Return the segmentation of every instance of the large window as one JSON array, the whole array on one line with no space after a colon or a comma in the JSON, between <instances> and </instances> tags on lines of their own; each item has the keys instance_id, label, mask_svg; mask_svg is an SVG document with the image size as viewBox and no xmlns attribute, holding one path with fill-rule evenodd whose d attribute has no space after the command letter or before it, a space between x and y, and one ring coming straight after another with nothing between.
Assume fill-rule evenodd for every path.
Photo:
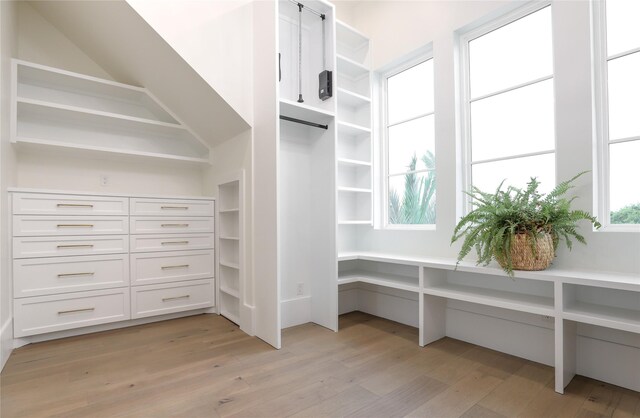
<instances>
[{"instance_id":1,"label":"large window","mask_svg":"<svg viewBox=\"0 0 640 418\"><path fill-rule=\"evenodd\" d=\"M596 54L597 58L596 79L596 96L597 100L596 115L598 126L599 175L598 214L603 223L615 226L640 224L640 23L640 1L632 0L608 0L594 3L596 20Z\"/></svg>"},{"instance_id":2,"label":"large window","mask_svg":"<svg viewBox=\"0 0 640 418\"><path fill-rule=\"evenodd\" d=\"M542 191L551 190L555 185L555 145L553 63L551 6L540 8L539 2L534 9L521 10L516 14L480 28L461 37L461 47L463 110L464 190L470 190L472 185L483 191L493 192L504 179L506 185L524 187L531 177L537 177L540 182Z\"/></svg>"},{"instance_id":3,"label":"large window","mask_svg":"<svg viewBox=\"0 0 640 418\"><path fill-rule=\"evenodd\" d=\"M436 212L435 207L436 195L434 111L434 76L433 59L424 59L406 63L385 76L384 125L385 151L385 217L387 226L418 225L428 225L435 224Z\"/></svg>"}]
</instances>

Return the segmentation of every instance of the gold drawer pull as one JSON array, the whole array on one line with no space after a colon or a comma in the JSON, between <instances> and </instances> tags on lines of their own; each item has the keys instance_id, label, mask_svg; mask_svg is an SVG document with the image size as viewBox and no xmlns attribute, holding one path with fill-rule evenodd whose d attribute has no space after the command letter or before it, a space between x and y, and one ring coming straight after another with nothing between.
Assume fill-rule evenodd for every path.
<instances>
[{"instance_id":1,"label":"gold drawer pull","mask_svg":"<svg viewBox=\"0 0 640 418\"><path fill-rule=\"evenodd\" d=\"M71 245L57 245L58 250L59 249L70 248L92 248L95 246L92 244L75 244Z\"/></svg>"},{"instance_id":2,"label":"gold drawer pull","mask_svg":"<svg viewBox=\"0 0 640 418\"><path fill-rule=\"evenodd\" d=\"M161 224L161 227L187 227L190 225L188 224Z\"/></svg>"},{"instance_id":3,"label":"gold drawer pull","mask_svg":"<svg viewBox=\"0 0 640 418\"><path fill-rule=\"evenodd\" d=\"M60 278L67 277L88 276L92 276L96 273L92 272L82 272L78 273L69 273L59 274L56 276Z\"/></svg>"},{"instance_id":4,"label":"gold drawer pull","mask_svg":"<svg viewBox=\"0 0 640 418\"><path fill-rule=\"evenodd\" d=\"M57 227L60 228L67 228L80 227L91 228L95 226L92 224L58 224Z\"/></svg>"},{"instance_id":5,"label":"gold drawer pull","mask_svg":"<svg viewBox=\"0 0 640 418\"><path fill-rule=\"evenodd\" d=\"M189 266L189 264L184 264L186 265L180 265L166 266L162 266L161 269L164 270L171 269L184 268L188 268Z\"/></svg>"},{"instance_id":6,"label":"gold drawer pull","mask_svg":"<svg viewBox=\"0 0 640 418\"><path fill-rule=\"evenodd\" d=\"M59 203L58 202L57 207L80 207L93 208L93 205L91 204L67 204Z\"/></svg>"},{"instance_id":7,"label":"gold drawer pull","mask_svg":"<svg viewBox=\"0 0 640 418\"><path fill-rule=\"evenodd\" d=\"M186 299L190 298L190 295L185 295L181 296L173 297L163 298L162 301L164 302L169 301L182 299Z\"/></svg>"},{"instance_id":8,"label":"gold drawer pull","mask_svg":"<svg viewBox=\"0 0 640 418\"><path fill-rule=\"evenodd\" d=\"M86 308L76 309L72 310L58 311L58 315L68 314L71 313L90 312L95 310L96 309L92 307L90 308Z\"/></svg>"},{"instance_id":9,"label":"gold drawer pull","mask_svg":"<svg viewBox=\"0 0 640 418\"><path fill-rule=\"evenodd\" d=\"M173 209L178 210L187 210L190 208L187 206L161 206L161 209L164 210L169 210Z\"/></svg>"}]
</instances>

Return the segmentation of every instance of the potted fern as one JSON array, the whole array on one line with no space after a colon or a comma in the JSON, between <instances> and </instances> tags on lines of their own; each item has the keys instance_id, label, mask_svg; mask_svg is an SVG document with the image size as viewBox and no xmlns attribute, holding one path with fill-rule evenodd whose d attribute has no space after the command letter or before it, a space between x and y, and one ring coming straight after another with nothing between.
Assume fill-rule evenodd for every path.
<instances>
[{"instance_id":1,"label":"potted fern","mask_svg":"<svg viewBox=\"0 0 640 418\"><path fill-rule=\"evenodd\" d=\"M477 264L488 265L494 258L511 277L514 270L545 270L550 264L560 241L564 240L568 248L572 249L572 240L587 244L584 238L578 231L578 221L587 220L598 229L602 225L587 212L579 210L571 210L571 204L575 197L565 198L566 193L573 187L573 183L583 172L568 180L557 185L552 191L545 195L538 192L539 182L533 177L525 189L509 186L503 191L504 180L493 194L482 192L474 186L471 192L466 192L471 198L474 209L460 220L454 230L451 242L464 238L461 250L458 255L458 264L474 247L478 257Z\"/></svg>"}]
</instances>

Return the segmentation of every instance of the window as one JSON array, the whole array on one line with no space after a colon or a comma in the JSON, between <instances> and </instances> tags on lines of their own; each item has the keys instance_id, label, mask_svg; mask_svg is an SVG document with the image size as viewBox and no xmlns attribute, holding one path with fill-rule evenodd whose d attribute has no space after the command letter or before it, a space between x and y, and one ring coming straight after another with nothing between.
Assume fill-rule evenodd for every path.
<instances>
[{"instance_id":1,"label":"window","mask_svg":"<svg viewBox=\"0 0 640 418\"><path fill-rule=\"evenodd\" d=\"M525 10L521 9L515 14L463 35L460 40L461 47L463 110L464 190L470 190L472 185L486 192L493 192L504 179L506 186L524 187L531 177L538 177L541 191L550 191L555 185L555 143L553 63L551 6L547 5L541 9L538 3Z\"/></svg>"},{"instance_id":2,"label":"window","mask_svg":"<svg viewBox=\"0 0 640 418\"><path fill-rule=\"evenodd\" d=\"M608 0L594 3L596 20L596 96L596 114L598 149L598 212L600 219L605 225L624 228L624 225L640 225L640 166L640 119L639 115L640 103L640 27L637 22L640 15L640 1Z\"/></svg>"},{"instance_id":3,"label":"window","mask_svg":"<svg viewBox=\"0 0 640 418\"><path fill-rule=\"evenodd\" d=\"M416 225L434 225L436 216L435 139L434 122L434 67L432 58L426 59L423 56L421 60L405 63L385 76L385 97L383 111L385 150L385 211L386 226Z\"/></svg>"}]
</instances>

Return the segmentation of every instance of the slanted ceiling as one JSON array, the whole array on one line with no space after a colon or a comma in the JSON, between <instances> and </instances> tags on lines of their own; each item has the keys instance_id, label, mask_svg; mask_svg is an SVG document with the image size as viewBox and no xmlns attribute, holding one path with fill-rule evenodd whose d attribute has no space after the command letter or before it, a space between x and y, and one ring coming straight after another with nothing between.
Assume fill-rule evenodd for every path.
<instances>
[{"instance_id":1,"label":"slanted ceiling","mask_svg":"<svg viewBox=\"0 0 640 418\"><path fill-rule=\"evenodd\" d=\"M123 1L32 1L31 5L53 25L73 42L117 81L147 88L185 123L210 145L214 146L239 134L251 126L168 44L130 5Z\"/></svg>"}]
</instances>

